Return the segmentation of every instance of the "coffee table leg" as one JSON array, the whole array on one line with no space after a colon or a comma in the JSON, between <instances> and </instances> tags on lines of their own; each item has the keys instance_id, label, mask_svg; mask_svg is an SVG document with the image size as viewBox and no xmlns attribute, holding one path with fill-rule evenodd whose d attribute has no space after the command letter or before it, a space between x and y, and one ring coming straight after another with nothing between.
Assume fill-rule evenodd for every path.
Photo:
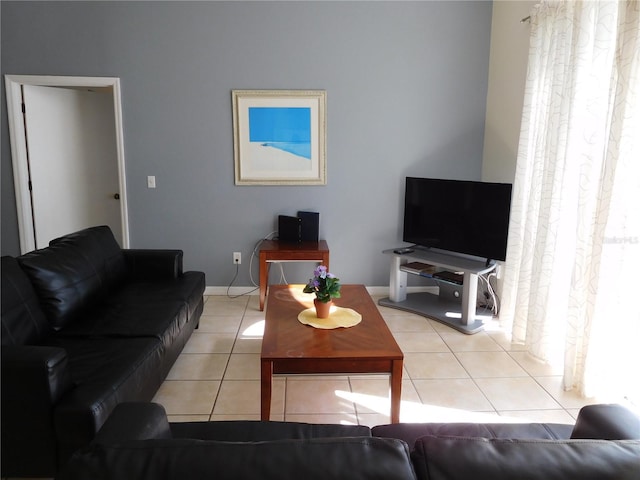
<instances>
[{"instance_id":1,"label":"coffee table leg","mask_svg":"<svg viewBox=\"0 0 640 480\"><path fill-rule=\"evenodd\" d=\"M401 394L402 384L402 378L403 360L397 360L393 361L392 372L390 377L391 401L391 423L399 423L400 419Z\"/></svg>"},{"instance_id":2,"label":"coffee table leg","mask_svg":"<svg viewBox=\"0 0 640 480\"><path fill-rule=\"evenodd\" d=\"M267 257L266 252L261 251L259 255L259 298L260 306L259 304L260 311L263 311L266 297L268 278L268 270Z\"/></svg>"},{"instance_id":3,"label":"coffee table leg","mask_svg":"<svg viewBox=\"0 0 640 480\"><path fill-rule=\"evenodd\" d=\"M272 391L272 382L273 364L271 361L263 360L261 362L261 421L270 421L270 411Z\"/></svg>"}]
</instances>

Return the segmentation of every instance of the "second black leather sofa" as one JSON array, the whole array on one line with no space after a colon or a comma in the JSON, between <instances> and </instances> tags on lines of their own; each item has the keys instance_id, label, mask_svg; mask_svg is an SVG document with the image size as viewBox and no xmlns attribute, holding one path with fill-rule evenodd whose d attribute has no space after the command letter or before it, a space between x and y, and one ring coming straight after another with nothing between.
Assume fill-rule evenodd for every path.
<instances>
[{"instance_id":1,"label":"second black leather sofa","mask_svg":"<svg viewBox=\"0 0 640 480\"><path fill-rule=\"evenodd\" d=\"M640 476L640 418L619 405L596 405L583 408L575 425L541 424L405 423L373 427L342 425L316 425L287 422L244 421L169 423L162 406L155 404L123 404L118 406L90 446L78 451L58 480L179 480L258 478L263 479L299 479L472 480L637 480Z\"/></svg>"}]
</instances>

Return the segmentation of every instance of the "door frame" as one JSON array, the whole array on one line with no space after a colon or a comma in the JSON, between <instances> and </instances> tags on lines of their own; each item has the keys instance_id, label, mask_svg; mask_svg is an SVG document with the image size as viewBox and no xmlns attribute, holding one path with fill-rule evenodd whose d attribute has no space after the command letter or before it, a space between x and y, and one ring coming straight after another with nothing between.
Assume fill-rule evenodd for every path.
<instances>
[{"instance_id":1,"label":"door frame","mask_svg":"<svg viewBox=\"0 0 640 480\"><path fill-rule=\"evenodd\" d=\"M123 132L121 100L120 79L115 77L38 76L34 75L12 75L6 74L5 81L9 132L12 158L12 162L21 253L25 253L35 249L35 235L33 227L33 218L29 185L29 175L27 159L26 135L22 112L22 98L21 89L22 85L76 88L87 88L104 89L111 92L113 100L116 140L116 149L119 183L119 188L122 230L122 248L129 248L129 232Z\"/></svg>"}]
</instances>

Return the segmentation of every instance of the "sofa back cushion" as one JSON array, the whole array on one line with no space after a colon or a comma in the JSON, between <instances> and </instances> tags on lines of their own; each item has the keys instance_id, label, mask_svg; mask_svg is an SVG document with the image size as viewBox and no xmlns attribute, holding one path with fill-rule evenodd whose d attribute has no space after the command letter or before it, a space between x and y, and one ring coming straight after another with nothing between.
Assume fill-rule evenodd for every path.
<instances>
[{"instance_id":1,"label":"sofa back cushion","mask_svg":"<svg viewBox=\"0 0 640 480\"><path fill-rule=\"evenodd\" d=\"M376 480L410 480L415 478L406 443L399 440L367 437L344 437L297 440L285 440L262 442L225 442L178 439L166 440L145 440L107 446L95 444L74 454L60 480L77 480L90 478L94 480L114 480L133 479L140 480L187 479L191 480L210 479L222 480L258 478L262 479L347 480L367 479Z\"/></svg>"},{"instance_id":2,"label":"sofa back cushion","mask_svg":"<svg viewBox=\"0 0 640 480\"><path fill-rule=\"evenodd\" d=\"M372 435L378 437L397 438L405 441L408 445L413 446L418 438L429 435L434 436L446 436L518 439L567 439L571 437L572 425L545 423L466 423L462 422L440 423L430 422L432 423L404 423L380 425L372 427Z\"/></svg>"},{"instance_id":3,"label":"sofa back cushion","mask_svg":"<svg viewBox=\"0 0 640 480\"><path fill-rule=\"evenodd\" d=\"M426 480L573 480L638 480L640 473L640 441L629 440L617 441L591 440L517 440L462 437L426 436L417 440L412 456L418 479Z\"/></svg>"},{"instance_id":4,"label":"sofa back cushion","mask_svg":"<svg viewBox=\"0 0 640 480\"><path fill-rule=\"evenodd\" d=\"M110 229L106 225L86 229L51 241L49 247L28 253L18 258L19 264L29 277L40 300L41 305L49 321L54 329L59 330L71 321L85 308L101 298L125 276L126 268L123 254Z\"/></svg>"},{"instance_id":5,"label":"sofa back cushion","mask_svg":"<svg viewBox=\"0 0 640 480\"><path fill-rule=\"evenodd\" d=\"M300 439L342 437L371 437L371 431L369 427L362 425L323 424L313 424L300 422L282 421L234 420L227 421L203 422L179 422L171 423L171 432L175 438L188 438L204 440L211 440L232 442L265 441L288 439Z\"/></svg>"},{"instance_id":6,"label":"sofa back cushion","mask_svg":"<svg viewBox=\"0 0 640 480\"><path fill-rule=\"evenodd\" d=\"M1 260L1 337L2 345L14 345L33 344L50 332L51 329L43 312L40 307L38 298L28 278L22 270L15 258L8 256L3 256Z\"/></svg>"}]
</instances>

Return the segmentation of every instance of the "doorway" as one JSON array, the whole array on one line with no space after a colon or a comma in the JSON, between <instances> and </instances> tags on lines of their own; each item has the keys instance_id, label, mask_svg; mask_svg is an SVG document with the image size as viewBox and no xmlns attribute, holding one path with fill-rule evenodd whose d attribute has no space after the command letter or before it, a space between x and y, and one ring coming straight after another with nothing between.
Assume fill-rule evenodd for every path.
<instances>
[{"instance_id":1,"label":"doorway","mask_svg":"<svg viewBox=\"0 0 640 480\"><path fill-rule=\"evenodd\" d=\"M7 104L21 253L45 247L51 239L93 225L109 224L122 248L129 248L129 240L120 89L119 78L31 76L5 75Z\"/></svg>"}]
</instances>

